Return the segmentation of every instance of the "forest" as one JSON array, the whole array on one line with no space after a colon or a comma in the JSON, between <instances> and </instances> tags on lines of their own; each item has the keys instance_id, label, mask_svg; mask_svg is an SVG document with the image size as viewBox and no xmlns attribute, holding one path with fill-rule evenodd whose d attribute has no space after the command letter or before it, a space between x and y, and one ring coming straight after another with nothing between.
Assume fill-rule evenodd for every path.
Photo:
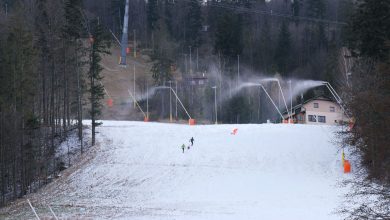
<instances>
[{"instance_id":1,"label":"forest","mask_svg":"<svg viewBox=\"0 0 390 220\"><path fill-rule=\"evenodd\" d=\"M269 1L209 1L205 2L185 0L181 1L156 1L130 1L129 26L130 47L133 47L133 39L137 38L137 49L152 58L150 74L155 85L168 85L169 81L178 82L178 91L184 98L184 103L196 118L213 121L213 91L210 86L201 88L187 84L191 79L205 77L209 85L218 85L219 99L223 99L224 93L229 95L228 101L218 101L219 119L225 123L255 123L264 122L268 119L275 121L279 120L270 102L261 104L262 100L267 100L266 95L257 91L246 90L236 95L232 95L234 89L239 82L262 76L290 79L306 79L326 81L337 87L345 86L347 77L342 65L345 34L344 30L353 7L352 1ZM106 28L120 38L124 12L124 1L112 1L110 5L104 1L85 1L86 11L95 11ZM166 105L167 95L161 94L161 99L151 101L150 107L157 119L166 117L168 113ZM305 99L329 92L321 88L302 95ZM271 93L276 93L276 85L269 85ZM178 118L185 118L185 112L178 112ZM301 102L302 98L293 99L294 105ZM140 88L145 92L146 82ZM279 96L278 107L281 102Z\"/></svg>"},{"instance_id":2,"label":"forest","mask_svg":"<svg viewBox=\"0 0 390 220\"><path fill-rule=\"evenodd\" d=\"M2 9L0 13L1 32L0 43L0 80L2 84L0 88L0 168L1 205L5 204L11 200L35 191L53 179L64 166L58 160L55 154L55 148L68 137L69 133L76 130L80 141L82 154L84 142L82 118L88 118L94 120L99 113L101 106L100 101L103 89L99 81L101 68L99 64L100 54L108 53L106 49L110 43L106 33L96 18L84 23L87 18L82 11L83 2L71 0L66 2L60 1L1 1ZM94 134L92 140L88 141L88 145L94 145ZM90 106L83 115L83 110L86 105ZM92 41L89 36L94 36Z\"/></svg>"},{"instance_id":3,"label":"forest","mask_svg":"<svg viewBox=\"0 0 390 220\"><path fill-rule=\"evenodd\" d=\"M267 95L250 89L237 93L232 92L240 82L261 77L274 77L285 80L304 79L326 81L333 85L341 95L348 113L353 120L353 129L341 134L342 145L349 146L361 159L362 180L352 183L359 187L354 196L362 195L361 189L368 187L366 183L379 183L383 186L390 184L389 112L390 108L390 15L390 2L386 0L214 0L131 0L129 5L128 46L142 55L150 57L150 71L144 73L146 79L140 87L144 92L148 83L157 86L167 86L173 82L179 84L179 94L194 117L210 122L214 121L214 84L219 91L219 100L226 93L229 101L218 101L218 119L223 123L264 123L269 119L278 123L278 116L272 109L271 103L262 104ZM125 0L0 0L1 8L0 15L0 169L1 205L38 189L56 175L62 168L55 154L56 147L68 137L69 133L76 132L79 138L81 148L95 145L95 128L98 124L104 96L100 62L103 55L110 53L110 48L122 34ZM351 212L351 216L366 215L370 217L388 212L388 187L369 192L385 196L381 204L376 204L379 210L370 208L370 203ZM149 104L156 120L167 116L168 110L166 103L169 98L165 92L160 99L152 99ZM317 88L306 92L293 100L294 105L317 95L329 95L327 90ZM83 139L83 119L92 119L92 140ZM201 77L207 79L209 87L196 87L189 85L187 80ZM181 111L174 117L181 119L186 118L185 112ZM272 85L268 85L269 92L278 91ZM146 102L142 100L140 105L145 106Z\"/></svg>"}]
</instances>

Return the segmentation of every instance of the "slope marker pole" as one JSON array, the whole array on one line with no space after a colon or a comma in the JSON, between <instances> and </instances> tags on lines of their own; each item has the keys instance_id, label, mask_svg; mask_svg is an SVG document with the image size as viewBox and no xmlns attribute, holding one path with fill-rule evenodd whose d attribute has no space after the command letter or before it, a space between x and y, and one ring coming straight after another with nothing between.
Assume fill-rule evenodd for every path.
<instances>
[{"instance_id":1,"label":"slope marker pole","mask_svg":"<svg viewBox=\"0 0 390 220\"><path fill-rule=\"evenodd\" d=\"M36 212L29 199L27 199L27 201L29 205L34 213L37 219L40 220L40 219Z\"/></svg>"},{"instance_id":2,"label":"slope marker pole","mask_svg":"<svg viewBox=\"0 0 390 220\"><path fill-rule=\"evenodd\" d=\"M58 218L50 206L49 204L48 206L55 219L58 220Z\"/></svg>"}]
</instances>

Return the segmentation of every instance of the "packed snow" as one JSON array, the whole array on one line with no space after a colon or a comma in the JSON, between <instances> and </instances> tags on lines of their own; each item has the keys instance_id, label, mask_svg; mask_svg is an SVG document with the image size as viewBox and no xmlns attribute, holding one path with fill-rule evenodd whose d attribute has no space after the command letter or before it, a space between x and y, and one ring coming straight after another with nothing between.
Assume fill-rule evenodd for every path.
<instances>
[{"instance_id":1,"label":"packed snow","mask_svg":"<svg viewBox=\"0 0 390 220\"><path fill-rule=\"evenodd\" d=\"M201 125L193 126L173 124L111 121L106 121L98 130L98 143L93 156L68 175L64 175L57 181L52 183L31 197L31 201L36 207L39 215L49 217L51 215L47 205L51 207L58 217L102 219L279 219L299 220L308 219L342 219L335 212L342 202L346 189L339 186L340 182L349 176L342 172L340 148L334 143L336 127L313 125L268 124L232 125ZM27 205L14 216L34 218ZM188 149L190 137L195 139L193 146ZM184 143L186 147L184 153L181 147ZM230 134L237 127L236 135Z\"/></svg>"}]
</instances>

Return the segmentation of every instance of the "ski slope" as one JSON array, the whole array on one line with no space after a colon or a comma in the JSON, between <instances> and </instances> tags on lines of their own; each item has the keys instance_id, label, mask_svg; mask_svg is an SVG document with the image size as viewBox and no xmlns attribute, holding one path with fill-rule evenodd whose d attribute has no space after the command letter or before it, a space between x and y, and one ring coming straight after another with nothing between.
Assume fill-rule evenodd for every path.
<instances>
[{"instance_id":1,"label":"ski slope","mask_svg":"<svg viewBox=\"0 0 390 220\"><path fill-rule=\"evenodd\" d=\"M32 201L37 207L37 212L49 217L51 213L40 204L50 204L56 214L60 217L102 219L279 219L299 220L306 219L342 219L334 213L341 203L346 189L337 185L347 176L342 173L340 152L333 142L335 127L323 126L276 124L246 125L201 125L195 126L155 123L105 121L99 129L97 150L94 157L71 174L63 177L60 181L54 182L33 197ZM191 137L195 139L194 146L183 153L180 147L183 143L188 145ZM229 133L235 128L239 128L236 136Z\"/></svg>"}]
</instances>

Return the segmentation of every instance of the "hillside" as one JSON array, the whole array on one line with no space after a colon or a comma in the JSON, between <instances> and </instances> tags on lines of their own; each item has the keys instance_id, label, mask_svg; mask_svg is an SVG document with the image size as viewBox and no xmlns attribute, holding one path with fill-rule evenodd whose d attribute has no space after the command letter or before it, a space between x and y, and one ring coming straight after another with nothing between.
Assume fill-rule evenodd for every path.
<instances>
[{"instance_id":1,"label":"hillside","mask_svg":"<svg viewBox=\"0 0 390 220\"><path fill-rule=\"evenodd\" d=\"M342 219L333 213L341 203L346 189L338 187L338 183L349 176L342 173L340 153L337 146L333 145L335 127L321 126L277 124L245 125L214 125L194 126L153 123L104 121L104 125L99 128L98 145L93 154L81 164L64 173L62 177L45 187L40 192L29 196L40 217L51 216L46 204L50 205L59 217L103 219L295 219ZM25 200L21 200L16 207L10 207L7 211L13 219L33 218L32 212ZM188 146L190 137L195 137L194 146L182 153L180 146L184 143ZM236 135L229 134L233 128L239 128Z\"/></svg>"},{"instance_id":2,"label":"hillside","mask_svg":"<svg viewBox=\"0 0 390 220\"><path fill-rule=\"evenodd\" d=\"M113 46L111 49L111 54L103 56L102 65L103 69L102 74L104 78L102 82L106 90L105 98L103 102L102 119L107 120L143 120L143 116L138 109L135 109L133 105L133 101L131 97L128 93L128 88L133 92L134 67L135 65L136 87L136 93L140 94L145 81L150 79L150 73L148 76L149 64L145 58L145 56L139 55L136 59L132 56L127 56L127 67L123 67L118 64L120 53L120 48ZM107 102L110 97L113 101L112 107L107 106Z\"/></svg>"}]
</instances>

